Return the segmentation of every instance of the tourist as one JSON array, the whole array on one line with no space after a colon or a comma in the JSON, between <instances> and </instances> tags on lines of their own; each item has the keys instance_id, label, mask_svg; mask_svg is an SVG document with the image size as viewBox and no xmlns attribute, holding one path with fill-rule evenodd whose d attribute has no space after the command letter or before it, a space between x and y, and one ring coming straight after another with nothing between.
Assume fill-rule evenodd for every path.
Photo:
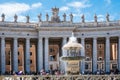
<instances>
[{"instance_id":1,"label":"tourist","mask_svg":"<svg viewBox=\"0 0 120 80\"><path fill-rule=\"evenodd\" d=\"M23 75L23 71L19 71L18 74L19 75Z\"/></svg>"},{"instance_id":2,"label":"tourist","mask_svg":"<svg viewBox=\"0 0 120 80\"><path fill-rule=\"evenodd\" d=\"M40 74L41 75L46 75L46 73L44 69L41 69Z\"/></svg>"}]
</instances>

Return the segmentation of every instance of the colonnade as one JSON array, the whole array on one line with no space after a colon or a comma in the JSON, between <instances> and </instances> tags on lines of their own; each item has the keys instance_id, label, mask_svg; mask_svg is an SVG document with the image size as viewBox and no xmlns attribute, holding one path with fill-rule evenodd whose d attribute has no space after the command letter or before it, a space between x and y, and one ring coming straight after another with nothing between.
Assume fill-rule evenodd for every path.
<instances>
[{"instance_id":1,"label":"colonnade","mask_svg":"<svg viewBox=\"0 0 120 80\"><path fill-rule=\"evenodd\" d=\"M110 71L110 36L106 36L108 37L105 37L105 57L104 62L105 64L104 69L105 71L103 72L109 73ZM93 46L92 59L92 72L94 73L98 70L97 67L97 60L98 62L97 57L97 39L100 37L95 37L91 38L93 39L92 43L93 41L92 46L93 44L92 48ZM120 37L118 37L118 49L117 53L118 51L117 56L118 54L117 61L117 67L120 72ZM81 73L85 71L85 60L82 60L81 63L80 69L81 71L80 70ZM85 39L87 39L83 37L82 39L81 37L81 43L84 47L85 48ZM81 51L81 56L85 56L85 49L83 49ZM65 41L63 38L64 42L65 42Z\"/></svg>"},{"instance_id":2,"label":"colonnade","mask_svg":"<svg viewBox=\"0 0 120 80\"><path fill-rule=\"evenodd\" d=\"M38 41L37 44L38 42L37 47L38 45L37 50L37 55L36 60L37 58L37 66L36 66L38 71L39 71L43 68L45 68L46 71L50 70L49 69L49 38L47 37L44 38L44 41L43 41L43 38L39 37L37 41ZM0 39L1 39L0 49L1 47L0 51L1 49L0 53L1 52L0 59L1 63L0 61L0 69L2 74L4 74L6 70L5 69L6 63L5 54L6 56L5 51L5 37L1 37ZM105 72L110 72L110 37L105 37L105 50L106 48L105 53ZM26 38L25 49L25 65L24 67L26 72L30 72L30 53L29 55L30 51L30 38ZM18 72L18 53L17 55L18 51L17 46L18 42L18 38L13 38L13 71ZM99 37L93 37L93 55L92 66L93 64L92 70L93 72L97 71L97 38ZM118 68L120 71L120 37L118 37L118 62L117 60L118 64ZM82 73L85 69L85 64L84 59L81 64L81 68L79 68L83 71L81 71ZM67 37L63 37L62 42L63 46L66 42L67 44ZM85 45L85 38L83 38L85 37L81 38L81 43L84 47ZM81 50L81 55L84 56L85 56L85 51ZM64 51L62 51L63 57L64 55ZM43 43L44 42L44 46L43 48ZM44 54L44 59L43 57ZM43 65L44 63L44 67Z\"/></svg>"}]
</instances>

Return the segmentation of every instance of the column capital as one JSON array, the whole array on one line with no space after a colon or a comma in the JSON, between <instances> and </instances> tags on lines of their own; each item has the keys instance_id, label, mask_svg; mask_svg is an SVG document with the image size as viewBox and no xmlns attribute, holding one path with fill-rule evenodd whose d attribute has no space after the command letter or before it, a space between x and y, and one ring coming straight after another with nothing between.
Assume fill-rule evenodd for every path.
<instances>
[{"instance_id":1,"label":"column capital","mask_svg":"<svg viewBox=\"0 0 120 80\"><path fill-rule=\"evenodd\" d=\"M104 37L107 39L108 39L111 37L109 36Z\"/></svg>"},{"instance_id":2,"label":"column capital","mask_svg":"<svg viewBox=\"0 0 120 80\"><path fill-rule=\"evenodd\" d=\"M85 38L86 37L82 37L81 40L84 40Z\"/></svg>"},{"instance_id":3,"label":"column capital","mask_svg":"<svg viewBox=\"0 0 120 80\"><path fill-rule=\"evenodd\" d=\"M15 37L12 39L16 40L19 38Z\"/></svg>"},{"instance_id":4,"label":"column capital","mask_svg":"<svg viewBox=\"0 0 120 80\"><path fill-rule=\"evenodd\" d=\"M43 39L43 37L38 37L38 39Z\"/></svg>"},{"instance_id":5,"label":"column capital","mask_svg":"<svg viewBox=\"0 0 120 80\"><path fill-rule=\"evenodd\" d=\"M97 39L99 37L93 37L93 39Z\"/></svg>"},{"instance_id":6,"label":"column capital","mask_svg":"<svg viewBox=\"0 0 120 80\"><path fill-rule=\"evenodd\" d=\"M63 39L67 39L67 37L62 37Z\"/></svg>"},{"instance_id":7,"label":"column capital","mask_svg":"<svg viewBox=\"0 0 120 80\"><path fill-rule=\"evenodd\" d=\"M43 37L46 39L49 39L48 35L47 37Z\"/></svg>"},{"instance_id":8,"label":"column capital","mask_svg":"<svg viewBox=\"0 0 120 80\"><path fill-rule=\"evenodd\" d=\"M24 39L28 40L31 38L27 37Z\"/></svg>"},{"instance_id":9,"label":"column capital","mask_svg":"<svg viewBox=\"0 0 120 80\"><path fill-rule=\"evenodd\" d=\"M38 43L42 41L43 41L43 37L38 37Z\"/></svg>"},{"instance_id":10,"label":"column capital","mask_svg":"<svg viewBox=\"0 0 120 80\"><path fill-rule=\"evenodd\" d=\"M5 39L6 38L2 36L1 39Z\"/></svg>"}]
</instances>

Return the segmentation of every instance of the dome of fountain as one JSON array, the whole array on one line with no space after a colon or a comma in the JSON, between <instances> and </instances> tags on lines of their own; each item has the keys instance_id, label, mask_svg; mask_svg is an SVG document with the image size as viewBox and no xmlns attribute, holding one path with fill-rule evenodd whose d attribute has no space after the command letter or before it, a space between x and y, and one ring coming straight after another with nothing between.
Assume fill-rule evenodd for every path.
<instances>
[{"instance_id":1,"label":"dome of fountain","mask_svg":"<svg viewBox=\"0 0 120 80\"><path fill-rule=\"evenodd\" d=\"M63 49L66 50L74 49L78 51L79 50L83 47L82 46L81 44L77 42L77 38L73 35L75 34L73 32L72 35L69 39L68 43L63 46Z\"/></svg>"}]
</instances>

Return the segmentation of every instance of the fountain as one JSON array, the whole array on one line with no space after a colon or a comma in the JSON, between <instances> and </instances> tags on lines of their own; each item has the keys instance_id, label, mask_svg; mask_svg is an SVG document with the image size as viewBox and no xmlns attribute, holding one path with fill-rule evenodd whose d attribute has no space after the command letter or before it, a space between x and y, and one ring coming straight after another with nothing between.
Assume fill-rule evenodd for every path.
<instances>
[{"instance_id":1,"label":"fountain","mask_svg":"<svg viewBox=\"0 0 120 80\"><path fill-rule=\"evenodd\" d=\"M84 47L79 43L77 42L77 38L73 35L75 34L73 32L72 35L69 39L68 43L63 46L62 49L67 51L65 52L67 53L63 53L67 55L66 56L62 56L61 59L61 60L66 62L66 72L65 70L66 74L73 74L71 75L75 74L79 74L80 72L80 61L84 59L85 57L84 56L80 56L80 50Z\"/></svg>"}]
</instances>

